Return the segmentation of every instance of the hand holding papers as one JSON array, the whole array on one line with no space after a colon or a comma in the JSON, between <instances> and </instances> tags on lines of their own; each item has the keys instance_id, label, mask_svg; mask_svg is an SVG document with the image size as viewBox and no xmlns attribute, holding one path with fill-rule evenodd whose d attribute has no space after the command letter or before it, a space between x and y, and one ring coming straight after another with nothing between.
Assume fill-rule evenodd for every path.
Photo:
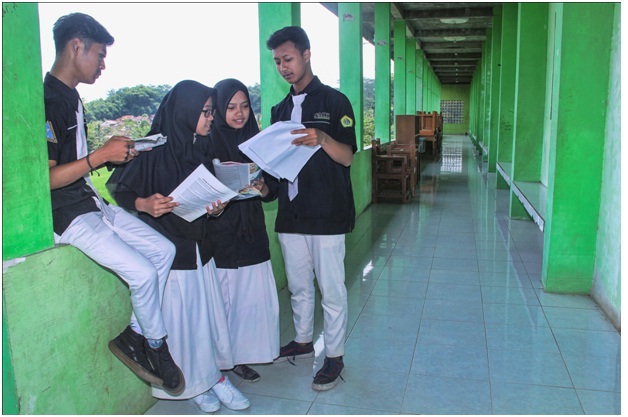
<instances>
[{"instance_id":1,"label":"hand holding papers","mask_svg":"<svg viewBox=\"0 0 628 417\"><path fill-rule=\"evenodd\" d=\"M137 151L144 151L165 144L168 138L160 134L157 134L145 137L132 140L135 142L134 149Z\"/></svg>"},{"instance_id":2,"label":"hand holding papers","mask_svg":"<svg viewBox=\"0 0 628 417\"><path fill-rule=\"evenodd\" d=\"M175 207L172 212L189 222L192 222L207 212L206 207L219 200L224 203L238 195L237 192L233 191L220 182L202 163L198 168L189 175L170 195L174 201L179 203L179 206Z\"/></svg>"},{"instance_id":3,"label":"hand holding papers","mask_svg":"<svg viewBox=\"0 0 628 417\"><path fill-rule=\"evenodd\" d=\"M284 178L290 181L294 181L301 169L320 147L319 145L313 147L309 146L297 146L290 144L293 140L304 135L292 135L289 131L306 128L301 123L290 121L281 121L273 124L239 146L240 150L258 165L262 169L275 177L279 179Z\"/></svg>"}]
</instances>

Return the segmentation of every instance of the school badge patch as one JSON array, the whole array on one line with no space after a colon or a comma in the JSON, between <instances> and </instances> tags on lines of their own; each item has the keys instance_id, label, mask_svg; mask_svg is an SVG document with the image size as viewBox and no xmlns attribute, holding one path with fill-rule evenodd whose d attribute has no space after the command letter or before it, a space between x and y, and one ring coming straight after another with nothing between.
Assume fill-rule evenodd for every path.
<instances>
[{"instance_id":1,"label":"school badge patch","mask_svg":"<svg viewBox=\"0 0 628 417\"><path fill-rule=\"evenodd\" d=\"M340 121L343 127L348 128L348 127L352 127L354 122L353 121L349 116L346 115L342 117Z\"/></svg>"},{"instance_id":2,"label":"school badge patch","mask_svg":"<svg viewBox=\"0 0 628 417\"><path fill-rule=\"evenodd\" d=\"M46 138L48 142L54 143L58 143L53 129L50 121L46 121Z\"/></svg>"}]
</instances>

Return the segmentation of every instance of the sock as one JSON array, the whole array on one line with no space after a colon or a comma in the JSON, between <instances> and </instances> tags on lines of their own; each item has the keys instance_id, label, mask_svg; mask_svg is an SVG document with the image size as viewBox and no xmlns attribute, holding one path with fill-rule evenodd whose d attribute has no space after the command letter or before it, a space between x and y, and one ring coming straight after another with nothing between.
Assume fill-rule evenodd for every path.
<instances>
[{"instance_id":1,"label":"sock","mask_svg":"<svg viewBox=\"0 0 628 417\"><path fill-rule=\"evenodd\" d=\"M154 349L156 349L162 346L163 342L163 339L147 339L148 341L149 346Z\"/></svg>"}]
</instances>

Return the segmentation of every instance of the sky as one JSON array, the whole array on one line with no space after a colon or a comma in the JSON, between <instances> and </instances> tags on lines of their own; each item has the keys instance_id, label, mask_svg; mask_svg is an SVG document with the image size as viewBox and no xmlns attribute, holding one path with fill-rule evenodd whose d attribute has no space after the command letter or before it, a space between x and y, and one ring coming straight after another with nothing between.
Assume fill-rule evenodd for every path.
<instances>
[{"instance_id":1,"label":"sky","mask_svg":"<svg viewBox=\"0 0 628 417\"><path fill-rule=\"evenodd\" d=\"M77 88L81 96L87 101L106 97L108 91L139 85L173 85L184 79L192 79L210 86L225 78L237 78L249 87L260 82L257 3L39 3L40 33L42 53L42 76L51 68L55 54L51 27L60 16L74 12L82 12L90 15L106 27L116 40L107 50L106 69L93 85L81 84ZM337 87L339 78L338 57L338 22L336 16L318 3L301 3L301 22L310 39L311 45L313 72L326 84ZM374 47L364 41L364 77L374 78Z\"/></svg>"}]
</instances>

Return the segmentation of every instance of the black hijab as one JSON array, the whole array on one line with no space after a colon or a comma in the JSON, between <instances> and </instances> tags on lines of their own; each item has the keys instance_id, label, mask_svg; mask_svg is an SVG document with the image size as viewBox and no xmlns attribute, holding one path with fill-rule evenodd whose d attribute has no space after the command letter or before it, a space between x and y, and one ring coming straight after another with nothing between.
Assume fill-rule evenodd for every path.
<instances>
[{"instance_id":1,"label":"black hijab","mask_svg":"<svg viewBox=\"0 0 628 417\"><path fill-rule=\"evenodd\" d=\"M245 94L250 106L250 98L248 89L243 83L235 79L226 79L217 83L214 87L217 93L216 104L216 112L210 133L211 139L210 145L213 150L213 157L224 161L251 162L238 148L239 145L252 137L259 132L259 130L252 107L251 109L249 119L241 129L234 129L227 124L226 117L227 108L232 98L239 90Z\"/></svg>"},{"instance_id":2,"label":"black hijab","mask_svg":"<svg viewBox=\"0 0 628 417\"><path fill-rule=\"evenodd\" d=\"M216 91L216 111L211 131L209 144L210 148L211 159L217 158L223 161L252 162L239 150L238 145L249 139L259 132L258 126L252 108L246 124L241 129L234 129L227 124L226 117L227 109L231 100L239 90L245 94L250 106L250 97L247 87L240 81L233 79L226 79L217 83L214 87ZM225 239L230 239L229 234L238 241L250 244L257 238L256 233L255 222L260 222L259 213L263 213L259 198L244 200L232 200L227 207L225 212L217 222L210 223L209 233L212 240L222 239L223 245L219 248L219 242L215 242L216 252L216 261L219 268L226 258L230 258L236 253L230 245L224 244ZM261 223L265 222L262 216Z\"/></svg>"},{"instance_id":3,"label":"black hijab","mask_svg":"<svg viewBox=\"0 0 628 417\"><path fill-rule=\"evenodd\" d=\"M215 94L215 90L195 81L186 80L178 83L166 94L155 115L148 135L160 133L168 138L166 143L147 152L143 152L135 159L123 166L117 167L106 184L120 205L130 210L135 210L134 203L137 197L145 198L157 193L167 196L195 169L202 163L207 161L209 150L207 137L197 137L195 131L203 108L207 100ZM177 247L177 255L172 269L195 269L196 243L204 240L204 216L193 222L187 222L171 212L155 219L147 213L138 213L139 217L170 239ZM211 258L210 252L205 253L203 264Z\"/></svg>"}]
</instances>

